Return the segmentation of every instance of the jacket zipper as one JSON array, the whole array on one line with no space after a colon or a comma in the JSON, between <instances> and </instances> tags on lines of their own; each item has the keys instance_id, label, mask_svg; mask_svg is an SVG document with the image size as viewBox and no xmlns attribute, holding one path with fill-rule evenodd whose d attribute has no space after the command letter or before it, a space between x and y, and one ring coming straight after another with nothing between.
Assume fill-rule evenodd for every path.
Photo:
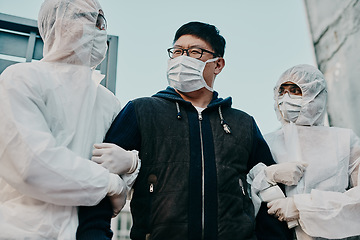
<instances>
[{"instance_id":1,"label":"jacket zipper","mask_svg":"<svg viewBox=\"0 0 360 240\"><path fill-rule=\"evenodd\" d=\"M202 128L202 115L200 111L198 114L199 123L200 133L201 148L201 152L202 170L202 235L201 239L204 239L204 204L204 197L205 199L204 193L205 189L204 188L204 166L205 168L204 161L204 154L203 145Z\"/></svg>"},{"instance_id":2,"label":"jacket zipper","mask_svg":"<svg viewBox=\"0 0 360 240\"><path fill-rule=\"evenodd\" d=\"M149 196L149 203L150 207L149 211L149 219L152 212L151 208L152 206L152 200L154 192L154 188L157 182L157 178L155 174L151 174L148 176ZM147 231L145 238L146 240L150 239L151 235L150 231L148 228ZM148 224L150 224L149 222Z\"/></svg>"}]
</instances>

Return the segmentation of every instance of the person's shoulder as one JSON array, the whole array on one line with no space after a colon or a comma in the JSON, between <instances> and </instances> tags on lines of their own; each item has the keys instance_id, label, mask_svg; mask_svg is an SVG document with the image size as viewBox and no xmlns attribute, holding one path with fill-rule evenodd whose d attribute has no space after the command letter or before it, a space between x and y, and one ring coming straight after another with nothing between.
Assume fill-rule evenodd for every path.
<instances>
[{"instance_id":1,"label":"person's shoulder","mask_svg":"<svg viewBox=\"0 0 360 240\"><path fill-rule=\"evenodd\" d=\"M146 97L141 97L134 99L129 102L131 102L135 105L140 105L142 106L151 105L165 101L163 100L165 99L161 98L154 96L148 96Z\"/></svg>"},{"instance_id":2,"label":"person's shoulder","mask_svg":"<svg viewBox=\"0 0 360 240\"><path fill-rule=\"evenodd\" d=\"M17 63L9 66L1 73L0 77L2 84L10 84L15 87L16 87L18 83L22 85L32 85L34 81L38 78L40 74L39 74L42 70L40 69L47 69L38 63L40 62L27 62L25 63Z\"/></svg>"},{"instance_id":3,"label":"person's shoulder","mask_svg":"<svg viewBox=\"0 0 360 240\"><path fill-rule=\"evenodd\" d=\"M153 99L153 97L149 96L144 96L146 97L142 97L136 98L130 101L134 103L135 102L143 102L152 101Z\"/></svg>"},{"instance_id":4,"label":"person's shoulder","mask_svg":"<svg viewBox=\"0 0 360 240\"><path fill-rule=\"evenodd\" d=\"M26 71L29 70L34 71L31 69L34 69L34 65L37 65L33 62L26 62L22 63L16 63L9 66L4 70L1 74L2 77L7 76L11 76L22 75L26 74ZM35 69L36 71L36 68Z\"/></svg>"},{"instance_id":5,"label":"person's shoulder","mask_svg":"<svg viewBox=\"0 0 360 240\"><path fill-rule=\"evenodd\" d=\"M239 114L243 114L248 116L252 116L251 115L244 111L236 108L231 107L230 110L238 113Z\"/></svg>"},{"instance_id":6,"label":"person's shoulder","mask_svg":"<svg viewBox=\"0 0 360 240\"><path fill-rule=\"evenodd\" d=\"M249 114L242 110L236 108L230 107L228 109L229 113L235 116L245 118L252 119L253 117Z\"/></svg>"},{"instance_id":7,"label":"person's shoulder","mask_svg":"<svg viewBox=\"0 0 360 240\"><path fill-rule=\"evenodd\" d=\"M100 105L102 109L117 109L114 111L119 112L121 109L121 105L119 99L115 96L113 92L112 92L101 84L100 83L97 89L97 93L96 102Z\"/></svg>"},{"instance_id":8,"label":"person's shoulder","mask_svg":"<svg viewBox=\"0 0 360 240\"><path fill-rule=\"evenodd\" d=\"M113 92L112 92L107 88L104 86L100 84L98 86L98 90L97 90L101 97L107 98L111 100L112 99L119 101L118 100L116 96L115 96Z\"/></svg>"}]
</instances>

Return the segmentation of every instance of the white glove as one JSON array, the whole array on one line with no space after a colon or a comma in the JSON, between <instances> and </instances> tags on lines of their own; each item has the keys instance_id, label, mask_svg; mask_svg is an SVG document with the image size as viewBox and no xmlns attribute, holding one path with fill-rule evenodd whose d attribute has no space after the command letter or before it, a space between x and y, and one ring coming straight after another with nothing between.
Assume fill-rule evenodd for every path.
<instances>
[{"instance_id":1,"label":"white glove","mask_svg":"<svg viewBox=\"0 0 360 240\"><path fill-rule=\"evenodd\" d=\"M110 173L109 179L108 190L108 195L113 207L113 217L116 217L124 206L126 202L127 192L127 188L126 184L118 175Z\"/></svg>"},{"instance_id":2,"label":"white glove","mask_svg":"<svg viewBox=\"0 0 360 240\"><path fill-rule=\"evenodd\" d=\"M281 163L272 165L266 168L265 170L265 174L268 182L272 184L281 183L282 183L289 186L294 185L296 185L302 177L306 168L309 164L302 162L284 162L286 163Z\"/></svg>"},{"instance_id":3,"label":"white glove","mask_svg":"<svg viewBox=\"0 0 360 240\"><path fill-rule=\"evenodd\" d=\"M272 201L267 204L269 214L274 215L281 221L287 221L287 222L299 219L299 212L295 205L294 201L292 197L286 197L288 198L283 198L277 199Z\"/></svg>"},{"instance_id":4,"label":"white glove","mask_svg":"<svg viewBox=\"0 0 360 240\"><path fill-rule=\"evenodd\" d=\"M94 144L93 156L92 156L91 160L99 164L110 171L112 173L118 174L131 173L135 171L137 167L138 159L138 152L135 150L131 151L127 151L120 147L115 144L109 143L102 143L98 144Z\"/></svg>"},{"instance_id":5,"label":"white glove","mask_svg":"<svg viewBox=\"0 0 360 240\"><path fill-rule=\"evenodd\" d=\"M141 160L139 159L138 158L137 167L133 173L129 174L130 173L123 174L120 176L123 180L125 183L127 187L127 191L130 191L138 175L141 165Z\"/></svg>"}]
</instances>

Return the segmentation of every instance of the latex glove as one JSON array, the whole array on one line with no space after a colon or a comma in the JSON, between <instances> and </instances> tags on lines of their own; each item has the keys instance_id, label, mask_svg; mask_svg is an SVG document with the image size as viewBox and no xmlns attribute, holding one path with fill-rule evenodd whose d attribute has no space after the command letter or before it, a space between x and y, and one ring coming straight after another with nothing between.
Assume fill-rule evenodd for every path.
<instances>
[{"instance_id":1,"label":"latex glove","mask_svg":"<svg viewBox=\"0 0 360 240\"><path fill-rule=\"evenodd\" d=\"M272 165L266 168L265 170L265 174L268 182L272 184L281 183L289 186L294 185L296 185L302 177L306 168L309 164L302 162L284 162L286 163L281 163Z\"/></svg>"},{"instance_id":2,"label":"latex glove","mask_svg":"<svg viewBox=\"0 0 360 240\"><path fill-rule=\"evenodd\" d=\"M113 207L113 216L111 217L116 217L124 206L126 202L127 192L127 187L125 182L118 175L114 174L110 174L109 178L108 189L108 195Z\"/></svg>"},{"instance_id":3,"label":"latex glove","mask_svg":"<svg viewBox=\"0 0 360 240\"><path fill-rule=\"evenodd\" d=\"M94 144L93 156L92 156L91 160L99 164L110 171L112 173L118 174L131 173L135 171L137 166L138 160L138 152L134 150L132 151L127 151L120 147L115 144L109 143L102 143L98 144Z\"/></svg>"},{"instance_id":4,"label":"latex glove","mask_svg":"<svg viewBox=\"0 0 360 240\"><path fill-rule=\"evenodd\" d=\"M267 204L269 214L274 215L281 221L287 221L287 222L299 219L299 212L295 205L294 201L292 197L286 197L288 198L283 198L277 199L272 201Z\"/></svg>"},{"instance_id":5,"label":"latex glove","mask_svg":"<svg viewBox=\"0 0 360 240\"><path fill-rule=\"evenodd\" d=\"M129 174L124 174L120 176L123 180L125 183L127 187L127 191L130 191L138 175L141 165L141 160L139 159L138 158L137 167L133 173Z\"/></svg>"}]
</instances>

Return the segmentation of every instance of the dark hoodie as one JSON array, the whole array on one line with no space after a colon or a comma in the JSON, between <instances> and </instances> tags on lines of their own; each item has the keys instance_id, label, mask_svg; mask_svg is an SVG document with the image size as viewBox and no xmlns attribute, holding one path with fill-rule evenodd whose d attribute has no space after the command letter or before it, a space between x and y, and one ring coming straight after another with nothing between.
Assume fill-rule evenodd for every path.
<instances>
[{"instance_id":1,"label":"dark hoodie","mask_svg":"<svg viewBox=\"0 0 360 240\"><path fill-rule=\"evenodd\" d=\"M252 167L261 161L267 165L274 164L270 151L253 118L244 112L231 108L232 98L221 99L215 91L212 100L205 110L200 115L191 103L186 101L171 87L150 97L137 99L128 103L114 121L104 141L114 143L128 150L138 149L142 165L135 184L131 205L133 224L130 237L135 240L142 239L176 240L193 239L219 240L240 239L291 239L291 234L285 224L266 213L266 205L262 206L255 222L253 206L247 192L246 175ZM106 239L106 230L112 212L108 202L104 200L99 207L80 207L79 212L79 220L78 239Z\"/></svg>"}]
</instances>

